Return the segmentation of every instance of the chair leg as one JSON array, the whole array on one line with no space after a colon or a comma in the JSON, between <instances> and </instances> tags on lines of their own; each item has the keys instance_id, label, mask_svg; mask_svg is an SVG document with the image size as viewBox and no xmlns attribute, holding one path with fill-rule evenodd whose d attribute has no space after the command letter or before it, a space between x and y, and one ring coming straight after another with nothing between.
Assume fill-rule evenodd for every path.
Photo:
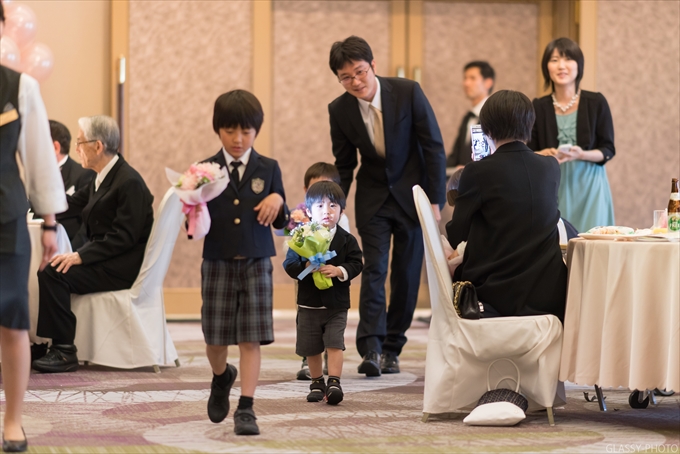
<instances>
[{"instance_id":1,"label":"chair leg","mask_svg":"<svg viewBox=\"0 0 680 454\"><path fill-rule=\"evenodd\" d=\"M89 366L89 361L83 361L83 365L85 366Z\"/></svg>"},{"instance_id":2,"label":"chair leg","mask_svg":"<svg viewBox=\"0 0 680 454\"><path fill-rule=\"evenodd\" d=\"M423 423L426 423L427 422L429 417L429 413L423 413L422 420Z\"/></svg>"},{"instance_id":3,"label":"chair leg","mask_svg":"<svg viewBox=\"0 0 680 454\"><path fill-rule=\"evenodd\" d=\"M154 365L153 368L155 373L160 374L161 371L159 366L158 365Z\"/></svg>"},{"instance_id":4,"label":"chair leg","mask_svg":"<svg viewBox=\"0 0 680 454\"><path fill-rule=\"evenodd\" d=\"M604 396L603 395L602 390L599 386L595 385L595 390L598 401L599 406L601 411L607 411L607 409Z\"/></svg>"},{"instance_id":5,"label":"chair leg","mask_svg":"<svg viewBox=\"0 0 680 454\"><path fill-rule=\"evenodd\" d=\"M547 407L547 414L550 427L551 426L555 426L554 416L553 409L552 407Z\"/></svg>"},{"instance_id":6,"label":"chair leg","mask_svg":"<svg viewBox=\"0 0 680 454\"><path fill-rule=\"evenodd\" d=\"M176 367L180 367L180 360L178 359L176 359L174 363L175 363Z\"/></svg>"}]
</instances>

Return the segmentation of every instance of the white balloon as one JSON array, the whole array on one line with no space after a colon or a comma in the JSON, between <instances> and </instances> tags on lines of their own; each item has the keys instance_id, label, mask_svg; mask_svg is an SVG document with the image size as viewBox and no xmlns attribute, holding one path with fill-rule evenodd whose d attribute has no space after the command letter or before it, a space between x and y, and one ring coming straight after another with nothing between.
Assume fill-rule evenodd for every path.
<instances>
[{"instance_id":1,"label":"white balloon","mask_svg":"<svg viewBox=\"0 0 680 454\"><path fill-rule=\"evenodd\" d=\"M9 37L5 36L0 39L0 64L10 68L16 71L20 71L21 65L21 55L18 47L14 41Z\"/></svg>"}]
</instances>

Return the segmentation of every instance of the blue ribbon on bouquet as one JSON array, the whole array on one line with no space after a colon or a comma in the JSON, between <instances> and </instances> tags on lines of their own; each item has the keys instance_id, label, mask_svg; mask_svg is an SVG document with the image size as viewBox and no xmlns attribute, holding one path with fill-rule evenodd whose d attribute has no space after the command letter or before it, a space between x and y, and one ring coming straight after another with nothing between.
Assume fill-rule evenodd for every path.
<instances>
[{"instance_id":1,"label":"blue ribbon on bouquet","mask_svg":"<svg viewBox=\"0 0 680 454\"><path fill-rule=\"evenodd\" d=\"M301 280L311 273L316 271L329 260L337 256L337 253L334 251L328 251L325 253L318 253L312 256L307 259L303 258L303 260L308 260L312 264L304 270L297 276L298 280Z\"/></svg>"}]
</instances>

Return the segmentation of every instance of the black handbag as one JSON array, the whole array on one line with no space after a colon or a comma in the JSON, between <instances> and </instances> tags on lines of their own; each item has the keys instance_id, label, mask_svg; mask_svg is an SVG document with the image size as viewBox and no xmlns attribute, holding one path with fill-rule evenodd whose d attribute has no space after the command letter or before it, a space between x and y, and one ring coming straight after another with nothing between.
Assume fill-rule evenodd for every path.
<instances>
[{"instance_id":1,"label":"black handbag","mask_svg":"<svg viewBox=\"0 0 680 454\"><path fill-rule=\"evenodd\" d=\"M459 281L453 283L453 305L459 317L466 319L480 319L480 304L477 298L475 287L468 281Z\"/></svg>"},{"instance_id":2,"label":"black handbag","mask_svg":"<svg viewBox=\"0 0 680 454\"><path fill-rule=\"evenodd\" d=\"M523 395L519 394L520 380L520 371L515 362L507 358L502 358L494 361L488 366L487 373L487 387L488 391L479 399L477 406L479 406L490 403L501 402L508 402L513 404L520 408L524 412L526 412L528 408L528 401ZM497 385L504 380L509 379L516 383L516 388L514 391L509 389L501 388L491 389L489 376L492 366L499 361L508 361L514 366L517 372L517 378L509 377L503 377L498 381Z\"/></svg>"}]
</instances>

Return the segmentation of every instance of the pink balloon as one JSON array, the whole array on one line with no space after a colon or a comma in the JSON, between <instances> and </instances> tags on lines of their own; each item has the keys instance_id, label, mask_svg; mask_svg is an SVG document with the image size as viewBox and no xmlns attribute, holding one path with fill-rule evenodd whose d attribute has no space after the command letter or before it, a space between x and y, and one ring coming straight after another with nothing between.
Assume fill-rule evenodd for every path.
<instances>
[{"instance_id":1,"label":"pink balloon","mask_svg":"<svg viewBox=\"0 0 680 454\"><path fill-rule=\"evenodd\" d=\"M0 64L4 65L16 71L20 71L21 67L21 55L18 47L14 41L11 38L3 36L0 40Z\"/></svg>"},{"instance_id":2,"label":"pink balloon","mask_svg":"<svg viewBox=\"0 0 680 454\"><path fill-rule=\"evenodd\" d=\"M33 43L22 50L21 58L22 64L22 72L23 72L33 77L40 82L41 82L47 79L51 73L54 67L54 55L47 45L37 42L39 43Z\"/></svg>"},{"instance_id":3,"label":"pink balloon","mask_svg":"<svg viewBox=\"0 0 680 454\"><path fill-rule=\"evenodd\" d=\"M23 4L15 3L6 4L5 14L6 20L3 34L13 39L21 51L34 40L37 32L37 17L31 8Z\"/></svg>"}]
</instances>

